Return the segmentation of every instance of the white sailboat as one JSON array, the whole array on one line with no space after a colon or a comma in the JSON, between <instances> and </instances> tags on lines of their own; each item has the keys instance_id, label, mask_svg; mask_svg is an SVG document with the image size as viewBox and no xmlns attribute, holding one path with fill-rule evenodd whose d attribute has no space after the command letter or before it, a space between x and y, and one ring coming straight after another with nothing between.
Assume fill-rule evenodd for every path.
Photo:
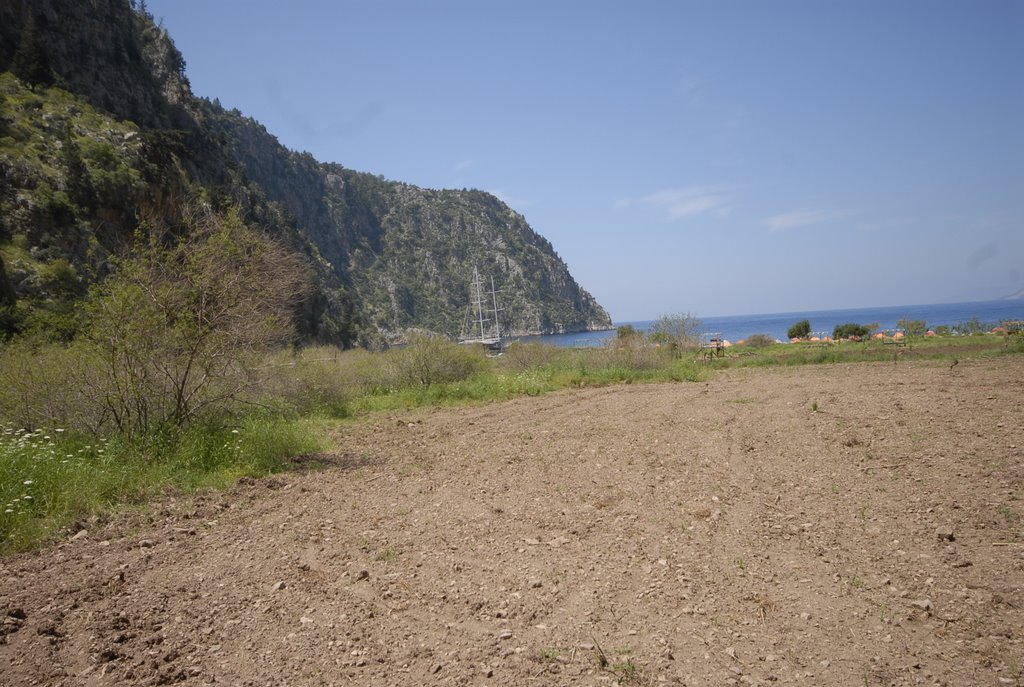
<instances>
[{"instance_id":1,"label":"white sailboat","mask_svg":"<svg viewBox=\"0 0 1024 687\"><path fill-rule=\"evenodd\" d=\"M493 277L490 278L490 303L488 303L487 294L484 290L484 282L478 270L475 266L473 280L470 286L470 304L467 310L462 332L458 343L468 345L482 345L495 352L500 352L503 347L498 314L501 310L497 303Z\"/></svg>"}]
</instances>

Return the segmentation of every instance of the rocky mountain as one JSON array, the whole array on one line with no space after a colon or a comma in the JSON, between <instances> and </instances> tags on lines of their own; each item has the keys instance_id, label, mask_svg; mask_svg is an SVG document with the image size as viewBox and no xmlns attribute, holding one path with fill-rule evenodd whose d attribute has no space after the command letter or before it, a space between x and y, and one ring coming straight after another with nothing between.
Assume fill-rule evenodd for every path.
<instances>
[{"instance_id":1,"label":"rocky mountain","mask_svg":"<svg viewBox=\"0 0 1024 687\"><path fill-rule=\"evenodd\" d=\"M189 199L240 206L246 219L306 255L316 275L315 294L297 315L303 338L347 345L399 338L403 329L422 328L455 336L462 326L474 266L494 280L504 311L503 328L520 333L580 331L611 326L607 313L577 284L549 242L532 230L524 218L492 195L476 190L429 190L348 169L287 149L257 121L191 94L182 57L167 34L144 9L123 0L0 0L0 71L0 143L0 314L0 328L9 332L31 328L73 334L73 312L87 285L113 269L112 257L143 221L172 220Z\"/></svg>"}]
</instances>

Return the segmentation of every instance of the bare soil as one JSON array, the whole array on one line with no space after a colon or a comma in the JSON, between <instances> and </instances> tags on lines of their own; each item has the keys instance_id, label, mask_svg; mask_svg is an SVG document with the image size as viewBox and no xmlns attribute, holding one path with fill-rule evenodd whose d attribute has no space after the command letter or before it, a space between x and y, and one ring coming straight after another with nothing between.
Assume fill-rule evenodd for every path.
<instances>
[{"instance_id":1,"label":"bare soil","mask_svg":"<svg viewBox=\"0 0 1024 687\"><path fill-rule=\"evenodd\" d=\"M988 360L845 365L726 371L710 382L583 389L466 408L417 410L343 425L331 455L304 458L299 471L262 480L244 480L227 493L167 499L150 510L96 523L60 544L0 561L0 683L62 685L182 684L283 685L724 685L1021 685L1024 649L1024 356Z\"/></svg>"}]
</instances>

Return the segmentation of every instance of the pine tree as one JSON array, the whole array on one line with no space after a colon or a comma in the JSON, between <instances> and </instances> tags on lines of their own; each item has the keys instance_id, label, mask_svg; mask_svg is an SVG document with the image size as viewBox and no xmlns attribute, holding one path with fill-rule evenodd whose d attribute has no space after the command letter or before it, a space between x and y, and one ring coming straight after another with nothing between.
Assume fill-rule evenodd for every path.
<instances>
[{"instance_id":1,"label":"pine tree","mask_svg":"<svg viewBox=\"0 0 1024 687\"><path fill-rule=\"evenodd\" d=\"M19 46L13 58L11 70L16 76L34 90L35 86L51 86L54 82L54 75L47 55L46 48L36 28L34 16L30 10L22 29Z\"/></svg>"},{"instance_id":2,"label":"pine tree","mask_svg":"<svg viewBox=\"0 0 1024 687\"><path fill-rule=\"evenodd\" d=\"M13 306L16 301L15 291L8 278L5 267L3 257L0 255L0 306Z\"/></svg>"},{"instance_id":3,"label":"pine tree","mask_svg":"<svg viewBox=\"0 0 1024 687\"><path fill-rule=\"evenodd\" d=\"M2 256L0 256L0 342L7 340L17 332L19 319L16 307L16 293L7 275Z\"/></svg>"},{"instance_id":4,"label":"pine tree","mask_svg":"<svg viewBox=\"0 0 1024 687\"><path fill-rule=\"evenodd\" d=\"M74 138L70 125L67 126L62 142L61 157L66 172L65 183L65 190L70 200L83 209L92 209L96 203L96 193L88 170L82 159L78 145Z\"/></svg>"}]
</instances>

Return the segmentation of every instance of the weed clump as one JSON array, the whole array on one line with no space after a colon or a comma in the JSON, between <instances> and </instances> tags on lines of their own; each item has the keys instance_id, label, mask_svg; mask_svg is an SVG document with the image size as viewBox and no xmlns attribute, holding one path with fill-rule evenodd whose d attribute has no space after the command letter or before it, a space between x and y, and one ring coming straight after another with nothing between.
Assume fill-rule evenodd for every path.
<instances>
[{"instance_id":1,"label":"weed clump","mask_svg":"<svg viewBox=\"0 0 1024 687\"><path fill-rule=\"evenodd\" d=\"M461 346L439 337L415 335L406 346L385 352L381 358L363 366L360 373L369 388L378 391L395 391L409 387L435 385L465 380L483 371L487 362L484 348L477 346Z\"/></svg>"},{"instance_id":2,"label":"weed clump","mask_svg":"<svg viewBox=\"0 0 1024 687\"><path fill-rule=\"evenodd\" d=\"M755 349L766 348L776 344L776 340L768 334L759 333L757 334L752 334L740 342L737 343L738 346Z\"/></svg>"}]
</instances>

